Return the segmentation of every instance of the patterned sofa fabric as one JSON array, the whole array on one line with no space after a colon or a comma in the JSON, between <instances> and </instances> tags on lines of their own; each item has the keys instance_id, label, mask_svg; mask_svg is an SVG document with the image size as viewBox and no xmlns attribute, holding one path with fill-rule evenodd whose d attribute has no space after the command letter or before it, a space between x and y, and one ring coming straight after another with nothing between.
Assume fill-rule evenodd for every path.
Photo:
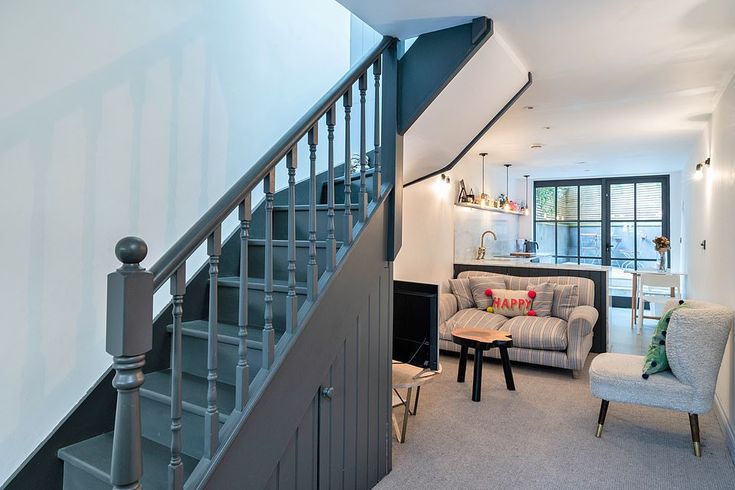
<instances>
[{"instance_id":1,"label":"patterned sofa fabric","mask_svg":"<svg viewBox=\"0 0 735 490\"><path fill-rule=\"evenodd\" d=\"M536 349L563 351L567 349L567 322L561 319L553 317L541 317L519 316L510 319L502 325L499 329L511 333L514 347L520 347Z\"/></svg>"},{"instance_id":2,"label":"patterned sofa fabric","mask_svg":"<svg viewBox=\"0 0 735 490\"><path fill-rule=\"evenodd\" d=\"M594 282L588 278L569 276L523 277L480 271L463 271L458 275L458 279L468 279L472 277L494 276L505 281L507 288L521 290L531 286L546 282L556 285L576 285L579 306L572 309L567 321L554 316L533 318L524 316L508 319L500 315L488 313L478 309L460 309L453 294L440 294L440 348L453 351L459 351L459 347L451 342L451 331L456 328L465 327L487 328L505 330L512 334L514 347L508 351L512 360L576 370L581 370L592 346L592 331L599 315L594 306ZM491 357L498 357L492 350L486 354ZM559 295L555 294L553 299L557 301Z\"/></svg>"},{"instance_id":3,"label":"patterned sofa fabric","mask_svg":"<svg viewBox=\"0 0 735 490\"><path fill-rule=\"evenodd\" d=\"M499 329L508 319L504 316L498 314L490 313L474 308L460 310L440 325L440 338L451 341L451 333L454 329L461 328L470 328L491 329L495 330Z\"/></svg>"}]
</instances>

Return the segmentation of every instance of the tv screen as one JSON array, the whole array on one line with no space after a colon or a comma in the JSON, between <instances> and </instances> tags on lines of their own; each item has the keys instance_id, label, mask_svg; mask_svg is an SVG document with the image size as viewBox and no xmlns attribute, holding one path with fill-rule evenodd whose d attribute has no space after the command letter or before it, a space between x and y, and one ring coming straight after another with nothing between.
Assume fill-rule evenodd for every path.
<instances>
[{"instance_id":1,"label":"tv screen","mask_svg":"<svg viewBox=\"0 0 735 490\"><path fill-rule=\"evenodd\" d=\"M393 359L398 361L433 370L438 370L439 349L438 344L438 285L403 281L394 281L393 350Z\"/></svg>"}]
</instances>

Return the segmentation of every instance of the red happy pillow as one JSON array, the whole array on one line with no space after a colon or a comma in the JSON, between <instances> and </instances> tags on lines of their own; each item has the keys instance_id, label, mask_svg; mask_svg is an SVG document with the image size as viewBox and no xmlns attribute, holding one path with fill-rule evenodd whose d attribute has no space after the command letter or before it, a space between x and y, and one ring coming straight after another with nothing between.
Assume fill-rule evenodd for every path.
<instances>
[{"instance_id":1,"label":"red happy pillow","mask_svg":"<svg viewBox=\"0 0 735 490\"><path fill-rule=\"evenodd\" d=\"M493 305L487 310L508 317L522 316L526 315L531 316L536 316L536 312L533 309L533 301L536 296L536 291L497 289L493 289L491 293L493 300Z\"/></svg>"}]
</instances>

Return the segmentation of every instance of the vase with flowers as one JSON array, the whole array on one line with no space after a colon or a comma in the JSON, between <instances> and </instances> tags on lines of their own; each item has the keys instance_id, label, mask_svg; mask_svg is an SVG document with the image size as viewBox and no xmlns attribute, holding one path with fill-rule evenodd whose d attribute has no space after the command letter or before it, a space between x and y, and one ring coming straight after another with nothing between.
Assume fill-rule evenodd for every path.
<instances>
[{"instance_id":1,"label":"vase with flowers","mask_svg":"<svg viewBox=\"0 0 735 490\"><path fill-rule=\"evenodd\" d=\"M670 250L671 246L671 242L669 238L664 236L658 236L652 240L655 250L659 255L658 267L659 271L666 271L667 265L666 255Z\"/></svg>"}]
</instances>

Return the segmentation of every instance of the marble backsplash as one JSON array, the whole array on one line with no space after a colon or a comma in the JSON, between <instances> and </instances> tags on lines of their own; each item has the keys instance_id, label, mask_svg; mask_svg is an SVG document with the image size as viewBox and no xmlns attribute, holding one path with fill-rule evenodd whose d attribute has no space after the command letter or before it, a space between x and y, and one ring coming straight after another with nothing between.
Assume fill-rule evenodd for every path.
<instances>
[{"instance_id":1,"label":"marble backsplash","mask_svg":"<svg viewBox=\"0 0 735 490\"><path fill-rule=\"evenodd\" d=\"M458 206L454 206L454 258L461 261L474 259L479 246L482 233L487 230L495 232L498 240L493 240L489 234L485 239L486 257L501 255L507 255L517 250L516 245L519 234L519 216L492 212Z\"/></svg>"}]
</instances>

